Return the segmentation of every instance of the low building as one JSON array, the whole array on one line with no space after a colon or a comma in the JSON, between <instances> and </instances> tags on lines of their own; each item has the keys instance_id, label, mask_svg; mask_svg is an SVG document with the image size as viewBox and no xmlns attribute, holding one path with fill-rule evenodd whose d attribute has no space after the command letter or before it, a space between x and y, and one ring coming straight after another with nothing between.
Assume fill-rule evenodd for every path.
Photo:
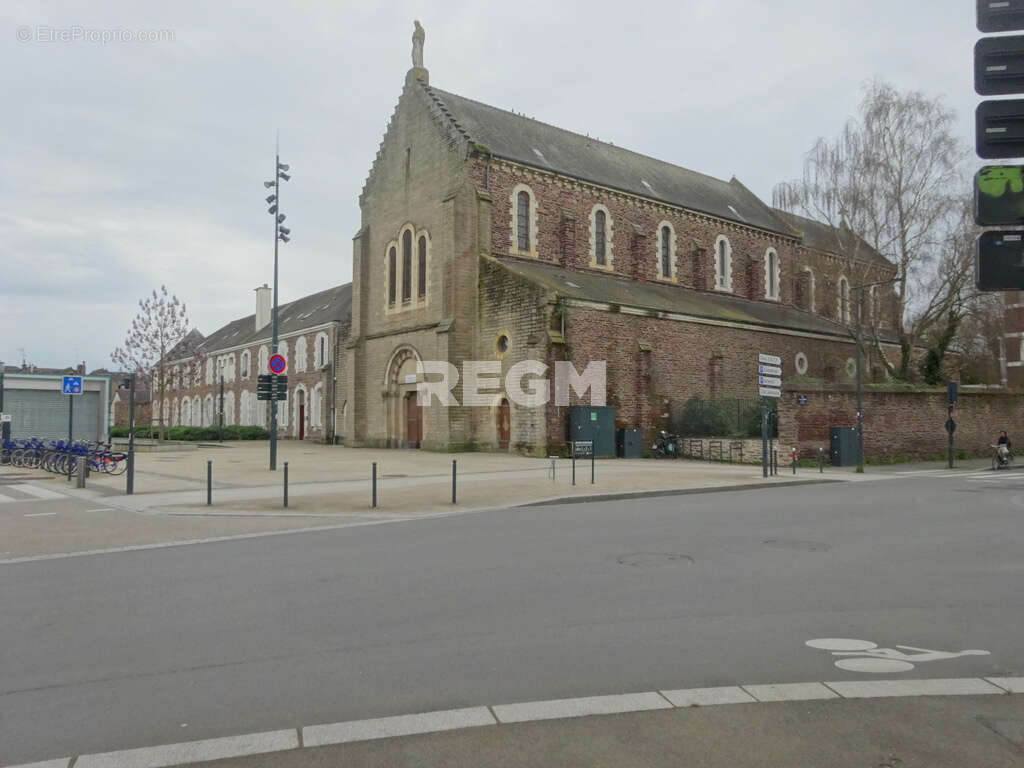
<instances>
[{"instance_id":1,"label":"low building","mask_svg":"<svg viewBox=\"0 0 1024 768\"><path fill-rule=\"evenodd\" d=\"M196 332L189 341L187 355L169 354L170 379L161 402L160 393L153 390L154 407L162 408L164 425L211 426L219 425L222 412L224 425L252 425L270 428L269 402L257 400L257 377L268 372L268 360L271 354L271 289L265 285L257 288L255 313L232 321L205 337ZM278 432L281 437L329 442L333 440L336 407L334 383L340 348L347 337L351 310L351 284L343 284L279 305L278 352L287 359L288 399L278 405Z\"/></svg>"},{"instance_id":2,"label":"low building","mask_svg":"<svg viewBox=\"0 0 1024 768\"><path fill-rule=\"evenodd\" d=\"M72 435L75 440L106 442L108 438L109 410L111 379L106 376L83 375L83 393L76 395L62 394L63 375L82 375L74 368L66 370L57 369L56 373L34 373L6 370L3 375L3 412L11 416L10 429L11 439L23 439L33 437L45 440L68 439L69 425L73 425Z\"/></svg>"}]
</instances>

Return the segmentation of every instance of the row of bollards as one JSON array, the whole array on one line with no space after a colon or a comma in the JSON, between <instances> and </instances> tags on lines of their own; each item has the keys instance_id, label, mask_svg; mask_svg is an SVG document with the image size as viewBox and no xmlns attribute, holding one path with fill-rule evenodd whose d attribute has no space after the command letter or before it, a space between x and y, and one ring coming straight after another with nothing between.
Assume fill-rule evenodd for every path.
<instances>
[{"instance_id":1,"label":"row of bollards","mask_svg":"<svg viewBox=\"0 0 1024 768\"><path fill-rule=\"evenodd\" d=\"M378 508L378 464L375 460L371 465L371 508ZM212 467L213 461L208 459L206 469L206 505L211 507L213 498L212 489L213 472ZM283 462L283 508L289 508L289 462ZM451 466L451 504L457 504L457 460L453 459ZM547 473L554 482L556 470L556 457L551 457L551 463ZM591 484L595 483L596 472L594 456L591 452ZM576 456L572 455L572 485L576 486Z\"/></svg>"}]
</instances>

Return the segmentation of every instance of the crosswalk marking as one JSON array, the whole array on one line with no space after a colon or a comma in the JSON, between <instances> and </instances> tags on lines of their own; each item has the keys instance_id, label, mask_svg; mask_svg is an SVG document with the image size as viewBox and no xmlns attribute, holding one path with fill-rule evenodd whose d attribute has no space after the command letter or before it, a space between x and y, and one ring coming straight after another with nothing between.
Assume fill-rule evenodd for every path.
<instances>
[{"instance_id":1,"label":"crosswalk marking","mask_svg":"<svg viewBox=\"0 0 1024 768\"><path fill-rule=\"evenodd\" d=\"M38 487L26 484L16 486L17 490L39 499L61 499L66 498L64 494L45 488Z\"/></svg>"},{"instance_id":2,"label":"crosswalk marking","mask_svg":"<svg viewBox=\"0 0 1024 768\"><path fill-rule=\"evenodd\" d=\"M17 484L15 485L0 485L0 503L34 502L40 500L66 499L65 495L49 489L26 484Z\"/></svg>"}]
</instances>

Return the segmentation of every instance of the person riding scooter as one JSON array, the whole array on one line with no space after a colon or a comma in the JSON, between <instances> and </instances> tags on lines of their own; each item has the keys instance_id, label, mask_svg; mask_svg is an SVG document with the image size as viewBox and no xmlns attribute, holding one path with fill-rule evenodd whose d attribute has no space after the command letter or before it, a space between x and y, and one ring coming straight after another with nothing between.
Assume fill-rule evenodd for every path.
<instances>
[{"instance_id":1,"label":"person riding scooter","mask_svg":"<svg viewBox=\"0 0 1024 768\"><path fill-rule=\"evenodd\" d=\"M1006 430L1000 432L995 448L998 461L1000 466L1006 466L1012 459L1012 443L1008 437Z\"/></svg>"}]
</instances>

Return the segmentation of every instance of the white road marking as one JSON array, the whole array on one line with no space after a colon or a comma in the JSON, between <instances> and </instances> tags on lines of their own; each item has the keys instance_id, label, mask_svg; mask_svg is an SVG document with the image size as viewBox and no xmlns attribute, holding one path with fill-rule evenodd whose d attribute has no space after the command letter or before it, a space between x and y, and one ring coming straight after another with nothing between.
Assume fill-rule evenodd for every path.
<instances>
[{"instance_id":1,"label":"white road marking","mask_svg":"<svg viewBox=\"0 0 1024 768\"><path fill-rule=\"evenodd\" d=\"M460 709L302 727L303 746L308 747L516 722L665 709L745 703L904 696L1003 694L1024 694L1024 677L994 677L986 678L848 681L768 684L687 689L568 699ZM74 768L163 768L189 763L299 749L298 730L275 731L80 756ZM11 766L7 768L69 768L72 758L61 759Z\"/></svg>"},{"instance_id":2,"label":"white road marking","mask_svg":"<svg viewBox=\"0 0 1024 768\"><path fill-rule=\"evenodd\" d=\"M990 682L1011 693L1024 694L1024 677L990 677L985 679Z\"/></svg>"},{"instance_id":3,"label":"white road marking","mask_svg":"<svg viewBox=\"0 0 1024 768\"><path fill-rule=\"evenodd\" d=\"M758 702L794 701L827 699L838 698L838 694L821 683L817 682L810 682L806 683L796 683L749 685L742 686L744 690L754 697Z\"/></svg>"},{"instance_id":4,"label":"white road marking","mask_svg":"<svg viewBox=\"0 0 1024 768\"><path fill-rule=\"evenodd\" d=\"M302 743L308 747L377 739L490 725L495 725L497 721L486 707L470 708L382 718L302 727Z\"/></svg>"},{"instance_id":5,"label":"white road marking","mask_svg":"<svg viewBox=\"0 0 1024 768\"><path fill-rule=\"evenodd\" d=\"M19 491L39 499L65 499L69 497L64 494L56 492L46 488L42 488L27 484L20 484L15 488Z\"/></svg>"},{"instance_id":6,"label":"white road marking","mask_svg":"<svg viewBox=\"0 0 1024 768\"><path fill-rule=\"evenodd\" d=\"M893 648L879 648L874 642L849 638L819 638L806 641L807 646L818 649L829 650L833 656L841 656L846 657L835 662L835 667L849 671L878 674L903 672L913 669L916 663L953 659L968 656L986 656L991 654L988 650L973 649L951 652L901 645L897 645Z\"/></svg>"},{"instance_id":7,"label":"white road marking","mask_svg":"<svg viewBox=\"0 0 1024 768\"><path fill-rule=\"evenodd\" d=\"M49 516L53 516L59 514L56 512L43 512L41 513L33 513L25 514L24 517L32 517Z\"/></svg>"},{"instance_id":8,"label":"white road marking","mask_svg":"<svg viewBox=\"0 0 1024 768\"><path fill-rule=\"evenodd\" d=\"M289 729L174 744L80 756L75 764L76 768L162 768L198 762L282 751L299 748L298 732L294 729Z\"/></svg>"},{"instance_id":9,"label":"white road marking","mask_svg":"<svg viewBox=\"0 0 1024 768\"><path fill-rule=\"evenodd\" d=\"M874 680L835 682L825 682L827 686L845 698L905 697L913 696L961 695L1002 694L1006 692L994 685L977 678L964 678L960 679L883 680Z\"/></svg>"},{"instance_id":10,"label":"white road marking","mask_svg":"<svg viewBox=\"0 0 1024 768\"><path fill-rule=\"evenodd\" d=\"M612 714L672 708L671 704L656 692L638 693L519 703L492 706L494 713L500 722L509 723L577 717L591 715Z\"/></svg>"},{"instance_id":11,"label":"white road marking","mask_svg":"<svg viewBox=\"0 0 1024 768\"><path fill-rule=\"evenodd\" d=\"M701 688L666 691L659 692L676 707L705 706L745 703L754 703L755 699L738 686Z\"/></svg>"}]
</instances>

